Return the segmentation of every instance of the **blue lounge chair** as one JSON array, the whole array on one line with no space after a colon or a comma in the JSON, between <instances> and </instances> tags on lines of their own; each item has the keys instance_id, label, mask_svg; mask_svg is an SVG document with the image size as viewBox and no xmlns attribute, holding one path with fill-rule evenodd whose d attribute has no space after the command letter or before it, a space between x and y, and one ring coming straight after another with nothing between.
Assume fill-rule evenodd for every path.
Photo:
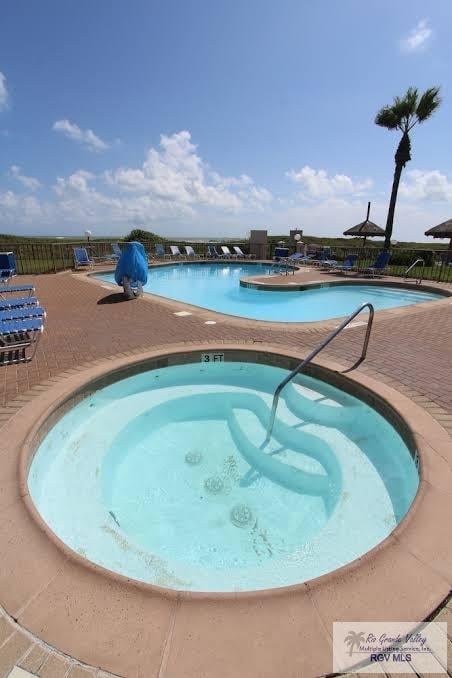
<instances>
[{"instance_id":1,"label":"blue lounge chair","mask_svg":"<svg viewBox=\"0 0 452 678\"><path fill-rule=\"evenodd\" d=\"M311 263L316 263L322 268L328 269L338 264L337 260L331 259L331 251L329 247L321 252L319 257L317 259L313 259Z\"/></svg>"},{"instance_id":2,"label":"blue lounge chair","mask_svg":"<svg viewBox=\"0 0 452 678\"><path fill-rule=\"evenodd\" d=\"M157 258L167 258L171 255L166 254L165 252L165 248L164 244L155 244L155 253Z\"/></svg>"},{"instance_id":3,"label":"blue lounge chair","mask_svg":"<svg viewBox=\"0 0 452 678\"><path fill-rule=\"evenodd\" d=\"M2 283L7 284L12 277L16 275L16 261L15 256L13 252L0 252L0 279Z\"/></svg>"},{"instance_id":4,"label":"blue lounge chair","mask_svg":"<svg viewBox=\"0 0 452 678\"><path fill-rule=\"evenodd\" d=\"M308 264L313 262L313 259L310 257L298 252L295 252L286 259L290 262L295 262L300 264L304 264L306 263Z\"/></svg>"},{"instance_id":5,"label":"blue lounge chair","mask_svg":"<svg viewBox=\"0 0 452 678\"><path fill-rule=\"evenodd\" d=\"M344 273L349 272L357 268L358 255L348 255L344 260L343 264L337 264L336 266L332 267L331 272L335 273L340 272Z\"/></svg>"},{"instance_id":6,"label":"blue lounge chair","mask_svg":"<svg viewBox=\"0 0 452 678\"><path fill-rule=\"evenodd\" d=\"M389 262L391 256L390 252L386 250L379 251L379 253L373 265L367 268L362 271L363 274L368 274L374 277L378 275L383 275L386 268Z\"/></svg>"},{"instance_id":7,"label":"blue lounge chair","mask_svg":"<svg viewBox=\"0 0 452 678\"><path fill-rule=\"evenodd\" d=\"M89 258L88 253L85 247L73 247L74 259L74 264L76 270L80 268L91 267L93 266L93 261Z\"/></svg>"},{"instance_id":8,"label":"blue lounge chair","mask_svg":"<svg viewBox=\"0 0 452 678\"><path fill-rule=\"evenodd\" d=\"M286 258L290 261L295 261L295 262L299 261L303 261L308 260L308 257L305 257L303 254L296 252Z\"/></svg>"},{"instance_id":9,"label":"blue lounge chair","mask_svg":"<svg viewBox=\"0 0 452 678\"><path fill-rule=\"evenodd\" d=\"M0 310L4 310L15 309L21 308L29 306L38 306L38 301L37 297L30 296L28 297L12 297L8 299L4 299L0 298Z\"/></svg>"},{"instance_id":10,"label":"blue lounge chair","mask_svg":"<svg viewBox=\"0 0 452 678\"><path fill-rule=\"evenodd\" d=\"M0 300L6 300L14 297L9 296L16 293L25 294L27 291L30 297L35 291L35 287L32 285L17 285L13 286L9 285L8 286L0 284Z\"/></svg>"},{"instance_id":11,"label":"blue lounge chair","mask_svg":"<svg viewBox=\"0 0 452 678\"><path fill-rule=\"evenodd\" d=\"M34 357L38 343L44 327L43 318L27 318L25 319L0 322L0 365L7 365L28 362ZM31 353L26 354L29 347L33 347Z\"/></svg>"},{"instance_id":12,"label":"blue lounge chair","mask_svg":"<svg viewBox=\"0 0 452 678\"><path fill-rule=\"evenodd\" d=\"M5 310L0 310L0 323L4 322L8 322L16 320L21 320L29 318L45 318L46 314L45 310L41 307L35 306L28 306L23 308L13 308Z\"/></svg>"},{"instance_id":13,"label":"blue lounge chair","mask_svg":"<svg viewBox=\"0 0 452 678\"><path fill-rule=\"evenodd\" d=\"M215 246L213 245L208 245L208 247L207 256L213 258L222 258L222 254L221 256L217 251Z\"/></svg>"}]
</instances>

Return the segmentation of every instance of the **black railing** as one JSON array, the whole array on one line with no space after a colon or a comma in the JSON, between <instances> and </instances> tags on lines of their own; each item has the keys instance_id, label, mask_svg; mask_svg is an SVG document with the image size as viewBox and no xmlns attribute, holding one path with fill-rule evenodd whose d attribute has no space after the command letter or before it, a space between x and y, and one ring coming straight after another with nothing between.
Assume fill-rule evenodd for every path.
<instances>
[{"instance_id":1,"label":"black railing","mask_svg":"<svg viewBox=\"0 0 452 678\"><path fill-rule=\"evenodd\" d=\"M118 242L119 246L123 244L119 241L85 241L71 242L67 241L17 242L0 240L0 252L12 251L16 255L17 274L32 274L57 272L74 267L74 247L85 247L90 258L96 263L114 263L112 242ZM182 254L185 252L184 245L191 245L198 256L206 256L209 242L195 243L186 240L162 241L143 241L146 252L151 255L155 256L157 244L163 245L166 254L170 254L169 244L179 246ZM248 253L248 243L237 239L234 243L240 246L244 252ZM222 252L219 244L215 245L218 252Z\"/></svg>"},{"instance_id":2,"label":"black railing","mask_svg":"<svg viewBox=\"0 0 452 678\"><path fill-rule=\"evenodd\" d=\"M111 241L70 242L66 241L18 242L0 241L0 251L13 251L16 256L18 274L32 274L57 272L74 267L73 247L85 247L90 257L99 263L114 264L113 251ZM386 273L402 278L411 264L418 258L424 259L423 279L442 282L452 282L452 251L445 249L409 249L395 248L392 253ZM357 246L329 248L331 258L341 262L349 255L358 255L358 271L373 264L380 249L374 246L365 247ZM198 256L206 256L209 242L192 243L186 240L163 241L159 242L154 240L142 243L149 254L155 255L155 246L160 243L165 249L166 254L170 254L169 244L179 245L182 253L184 244L192 246ZM237 239L233 244L238 244L246 255L249 251L249 242ZM272 260L276 245L269 245L266 256ZM416 279L418 271L415 267L409 275ZM216 248L219 253L221 244L215 243ZM295 251L295 247L289 247L290 254ZM321 253L324 248L318 248L316 252ZM225 241L227 245L231 248L230 242ZM311 245L310 252L314 249Z\"/></svg>"},{"instance_id":3,"label":"black railing","mask_svg":"<svg viewBox=\"0 0 452 678\"><path fill-rule=\"evenodd\" d=\"M391 257L385 273L392 276L404 277L408 268L419 258L425 261L422 274L424 281L452 282L452 251L445 249L438 250L426 249L407 249L397 248L392 250ZM358 246L338 247L333 246L326 249L329 258L342 263L347 256L354 255L358 257L357 270L362 270L374 264L380 248ZM416 279L419 272L415 267L409 274L408 278ZM270 247L269 258L273 258L276 245ZM317 248L317 256L325 252L325 248ZM311 245L308 255L313 254L314 250ZM290 253L295 252L295 247L290 247Z\"/></svg>"}]
</instances>

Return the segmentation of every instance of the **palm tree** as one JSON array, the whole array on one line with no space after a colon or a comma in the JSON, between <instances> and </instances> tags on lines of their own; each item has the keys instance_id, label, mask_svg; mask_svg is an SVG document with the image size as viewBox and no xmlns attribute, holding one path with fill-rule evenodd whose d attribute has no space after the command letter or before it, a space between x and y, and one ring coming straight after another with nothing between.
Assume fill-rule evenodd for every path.
<instances>
[{"instance_id":1,"label":"palm tree","mask_svg":"<svg viewBox=\"0 0 452 678\"><path fill-rule=\"evenodd\" d=\"M402 171L405 166L411 159L411 149L410 132L416 124L421 123L428 119L442 102L439 96L440 87L433 87L428 89L420 96L417 88L410 87L402 98L395 97L392 105L383 107L376 115L375 123L389 130L399 130L402 134L395 156L395 168L391 195L387 218L384 248L389 250L392 233L395 209L399 184Z\"/></svg>"}]
</instances>

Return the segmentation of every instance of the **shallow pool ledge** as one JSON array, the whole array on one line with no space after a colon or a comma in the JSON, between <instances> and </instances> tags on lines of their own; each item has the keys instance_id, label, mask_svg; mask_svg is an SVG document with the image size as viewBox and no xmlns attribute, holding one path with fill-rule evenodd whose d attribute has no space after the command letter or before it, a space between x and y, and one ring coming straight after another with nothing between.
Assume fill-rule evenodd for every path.
<instances>
[{"instance_id":1,"label":"shallow pool ledge","mask_svg":"<svg viewBox=\"0 0 452 678\"><path fill-rule=\"evenodd\" d=\"M279 283L272 282L272 276L268 276L268 280L263 280L261 276L246 276L240 279L240 286L247 288L259 290L289 292L307 290L311 290L317 288L325 288L345 286L353 286L372 285L378 287L387 287L405 289L413 291L431 293L438 295L440 297L452 297L452 290L447 288L428 284L429 283L416 284L412 282L394 279L386 280L379 278L369 278L363 277L355 279L348 277L331 281L327 280L298 282L294 281L293 276L285 276L285 279Z\"/></svg>"}]
</instances>

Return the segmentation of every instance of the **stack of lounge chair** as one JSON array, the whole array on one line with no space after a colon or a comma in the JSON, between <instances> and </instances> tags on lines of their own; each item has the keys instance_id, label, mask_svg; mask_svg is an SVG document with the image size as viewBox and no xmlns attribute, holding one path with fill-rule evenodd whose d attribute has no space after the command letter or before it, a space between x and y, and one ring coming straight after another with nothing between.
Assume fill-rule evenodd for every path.
<instances>
[{"instance_id":1,"label":"stack of lounge chair","mask_svg":"<svg viewBox=\"0 0 452 678\"><path fill-rule=\"evenodd\" d=\"M0 287L0 365L7 365L28 362L33 359L41 335L44 328L44 323L46 315L45 311L39 304L38 299L34 296L35 288L31 285L19 285L15 286L3 283Z\"/></svg>"}]
</instances>

